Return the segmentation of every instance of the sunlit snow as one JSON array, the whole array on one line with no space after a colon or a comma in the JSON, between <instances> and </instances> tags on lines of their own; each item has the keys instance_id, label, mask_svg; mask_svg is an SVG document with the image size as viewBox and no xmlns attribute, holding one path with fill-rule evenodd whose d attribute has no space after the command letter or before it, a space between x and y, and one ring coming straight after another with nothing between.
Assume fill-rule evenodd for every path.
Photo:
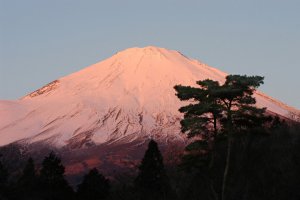
<instances>
[{"instance_id":1,"label":"sunlit snow","mask_svg":"<svg viewBox=\"0 0 300 200\"><path fill-rule=\"evenodd\" d=\"M59 147L67 145L77 148L87 144L100 144L106 142L112 143L117 142L128 142L143 137L151 137L169 140L185 140L184 136L180 132L180 126L179 121L182 116L177 110L182 104L175 95L174 86L178 84L195 86L195 81L207 78L223 82L227 74L204 64L196 60L190 59L176 51L151 46L143 48L131 48L118 53L110 58L65 77L59 79L34 92L19 100L13 101L0 101L0 146L17 141L32 143L42 141ZM290 117L292 113L298 115L299 111L273 99L258 91L256 95L259 106L266 107L271 111L286 117Z\"/></svg>"}]
</instances>

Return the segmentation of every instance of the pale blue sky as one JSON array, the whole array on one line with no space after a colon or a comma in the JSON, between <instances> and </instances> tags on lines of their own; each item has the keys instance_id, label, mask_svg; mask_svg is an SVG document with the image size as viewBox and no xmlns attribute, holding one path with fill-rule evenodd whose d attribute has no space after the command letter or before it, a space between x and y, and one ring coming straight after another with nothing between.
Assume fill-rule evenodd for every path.
<instances>
[{"instance_id":1,"label":"pale blue sky","mask_svg":"<svg viewBox=\"0 0 300 200\"><path fill-rule=\"evenodd\" d=\"M300 109L300 0L294 0L198 0L146 0L32 0L0 0L0 99L15 99L37 89L47 83L60 77L79 70L89 65L109 57L116 52L134 46L142 47L152 45L178 50L190 57L195 58L209 65L233 74L265 75L265 85L260 89L273 97Z\"/></svg>"}]
</instances>

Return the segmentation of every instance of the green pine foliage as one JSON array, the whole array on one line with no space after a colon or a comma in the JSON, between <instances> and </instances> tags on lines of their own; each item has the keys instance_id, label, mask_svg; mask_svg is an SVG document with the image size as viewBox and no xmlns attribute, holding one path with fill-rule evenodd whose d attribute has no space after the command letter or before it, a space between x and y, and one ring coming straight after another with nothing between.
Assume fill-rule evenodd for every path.
<instances>
[{"instance_id":1,"label":"green pine foliage","mask_svg":"<svg viewBox=\"0 0 300 200\"><path fill-rule=\"evenodd\" d=\"M255 105L256 101L253 95L255 90L262 84L264 78L260 76L232 75L228 75L224 84L222 85L215 81L209 79L196 82L200 86L196 88L189 86L178 85L173 88L177 91L177 97L183 101L191 101L195 102L181 108L178 110L184 114L184 118L181 122L182 132L187 133L188 137L200 137L200 142L199 140L189 145L185 150L189 153L182 158L186 165L203 166L208 165L209 169L213 166L215 158L215 144L218 137L227 137L227 143L226 158L222 184L221 200L225 200L227 196L228 185L233 143L235 135L241 133L263 126L270 118L265 115L265 108L257 108ZM202 144L207 142L207 146ZM211 149L207 148L208 145Z\"/></svg>"},{"instance_id":2,"label":"green pine foliage","mask_svg":"<svg viewBox=\"0 0 300 200\"><path fill-rule=\"evenodd\" d=\"M228 75L225 82L222 86L217 82L209 79L196 82L200 86L196 88L189 86L176 85L174 88L177 92L177 97L183 101L191 101L195 102L181 108L178 110L184 114L184 118L181 122L182 127L182 131L190 137L200 136L206 140L214 139L219 134L225 133L230 134L234 131L240 131L254 127L259 126L269 119L264 116L265 108L257 108L255 105L256 101L253 95L256 88L263 84L263 77L257 76Z\"/></svg>"},{"instance_id":3,"label":"green pine foliage","mask_svg":"<svg viewBox=\"0 0 300 200\"><path fill-rule=\"evenodd\" d=\"M192 100L198 103L192 103L179 109L180 112L184 113L184 118L181 122L182 132L187 133L188 137L194 137L200 135L204 138L208 139L211 137L215 137L218 133L218 120L222 117L223 105L218 102L219 100L215 93L215 92L220 86L218 82L206 79L208 80L198 81L199 88L196 88L188 86L184 86L178 85L174 87L177 93L178 98L183 101L188 101Z\"/></svg>"}]
</instances>

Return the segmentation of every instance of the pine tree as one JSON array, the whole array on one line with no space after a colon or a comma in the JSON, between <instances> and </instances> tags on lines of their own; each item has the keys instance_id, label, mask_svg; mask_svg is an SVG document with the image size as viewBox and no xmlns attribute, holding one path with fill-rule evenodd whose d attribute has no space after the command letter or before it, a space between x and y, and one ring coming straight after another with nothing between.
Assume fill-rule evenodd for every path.
<instances>
[{"instance_id":1,"label":"pine tree","mask_svg":"<svg viewBox=\"0 0 300 200\"><path fill-rule=\"evenodd\" d=\"M36 173L35 169L34 160L30 157L27 162L26 166L24 167L22 175L20 179L19 178L19 182L21 182L25 185L31 185L35 183L36 179Z\"/></svg>"},{"instance_id":2,"label":"pine tree","mask_svg":"<svg viewBox=\"0 0 300 200\"><path fill-rule=\"evenodd\" d=\"M1 159L0 161L0 187L6 185L8 176L8 173L6 169L2 163Z\"/></svg>"},{"instance_id":3,"label":"pine tree","mask_svg":"<svg viewBox=\"0 0 300 200\"><path fill-rule=\"evenodd\" d=\"M8 172L4 165L3 164L1 160L0 161L0 199L4 199L4 198L7 194L6 195L7 191L7 186ZM2 155L0 153L0 159Z\"/></svg>"},{"instance_id":4,"label":"pine tree","mask_svg":"<svg viewBox=\"0 0 300 200\"><path fill-rule=\"evenodd\" d=\"M203 167L207 167L209 162L209 167L212 167L214 163L214 142L216 138L220 133L220 121L222 117L222 113L224 109L224 105L220 103L219 97L216 95L216 91L222 86L216 81L207 79L205 80L195 82L200 86L197 88L189 86L176 85L174 88L177 92L177 96L181 101L193 100L194 104L190 103L189 105L181 107L179 110L180 112L184 113L184 117L181 121L181 131L187 134L188 138L198 137L198 139L189 144L185 149L187 153L184 155L183 160L181 167L184 169L190 170L191 168L195 168L203 170Z\"/></svg>"},{"instance_id":5,"label":"pine tree","mask_svg":"<svg viewBox=\"0 0 300 200\"><path fill-rule=\"evenodd\" d=\"M164 167L163 160L162 156L158 148L157 143L153 140L151 140L148 145L148 149L146 151L143 159L139 168L139 173L135 181L135 186L138 191L142 194L142 199L153 198L153 197L158 198L162 198L166 199L167 197L171 195L171 189L169 181Z\"/></svg>"},{"instance_id":6,"label":"pine tree","mask_svg":"<svg viewBox=\"0 0 300 200\"><path fill-rule=\"evenodd\" d=\"M79 200L87 200L85 199L92 200L97 200L106 199L109 194L110 187L110 183L108 179L106 179L102 174L101 175L95 167L94 169L90 170L88 174L85 175L83 180L81 184L79 186L78 184L77 196Z\"/></svg>"},{"instance_id":7,"label":"pine tree","mask_svg":"<svg viewBox=\"0 0 300 200\"><path fill-rule=\"evenodd\" d=\"M37 185L37 179L35 167L33 159L30 157L27 162L24 168L21 176L17 182L15 188L16 186L16 193L18 194L12 194L19 197L17 198L28 199L34 199L36 195Z\"/></svg>"},{"instance_id":8,"label":"pine tree","mask_svg":"<svg viewBox=\"0 0 300 200\"><path fill-rule=\"evenodd\" d=\"M180 107L179 111L185 114L184 118L181 122L182 128L182 132L186 132L189 138L200 135L208 141L211 137L216 137L218 133L218 126L217 128L218 121L222 116L221 114L224 108L225 107L221 104L219 102L218 96L215 95L215 91L220 87L219 82L207 79L202 81L197 81L197 84L201 87L197 88L188 86L184 86L178 85L173 88L177 91L178 98L183 101L188 100L193 100L199 103L190 104L186 106Z\"/></svg>"},{"instance_id":9,"label":"pine tree","mask_svg":"<svg viewBox=\"0 0 300 200\"><path fill-rule=\"evenodd\" d=\"M198 81L199 88L178 85L174 87L177 92L177 95L179 99L184 101L191 100L195 102L183 107L178 110L184 114L184 118L181 122L183 132L187 133L189 137L200 136L201 139L194 142L191 145L198 148L198 153L196 155L201 155L202 152L210 149L207 147L209 142L213 143L210 150L213 152L216 139L219 135L227 137L227 145L226 164L224 172L221 199L225 200L228 183L228 176L230 165L232 146L235 135L260 126L270 119L265 116L265 108L259 108L255 107L256 100L253 96L255 89L263 83L263 77L255 76L228 75L224 84L220 86L217 82L210 80ZM195 155L195 149L194 147L190 155ZM214 154L211 155L211 162L214 158Z\"/></svg>"},{"instance_id":10,"label":"pine tree","mask_svg":"<svg viewBox=\"0 0 300 200\"><path fill-rule=\"evenodd\" d=\"M62 164L60 158L57 157L54 153L55 152L51 152L43 161L42 164L42 168L40 171L39 181L40 185L40 195L44 198L54 200L58 200L71 199L73 194L72 188L70 187L64 177L65 168Z\"/></svg>"}]
</instances>

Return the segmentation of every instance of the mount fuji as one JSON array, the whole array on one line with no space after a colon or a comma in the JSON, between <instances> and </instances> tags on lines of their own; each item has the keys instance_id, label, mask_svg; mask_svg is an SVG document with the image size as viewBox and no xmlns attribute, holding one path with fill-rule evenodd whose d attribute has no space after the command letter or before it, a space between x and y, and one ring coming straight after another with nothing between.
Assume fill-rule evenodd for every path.
<instances>
[{"instance_id":1,"label":"mount fuji","mask_svg":"<svg viewBox=\"0 0 300 200\"><path fill-rule=\"evenodd\" d=\"M217 69L208 66L196 60L191 59L176 51L151 46L143 48L132 48L122 51L107 59L68 76L56 80L16 101L0 101L0 146L15 142L31 143L38 142L44 142L58 147L67 146L74 148L80 148L90 144L130 142L139 138L160 138L166 141L173 140L185 140L184 136L180 132L179 121L182 117L178 110L184 103L180 102L176 96L173 87L178 84L195 86L195 81L209 78L223 83L227 74ZM258 107L266 107L270 111L284 117L291 118L299 115L299 111L284 104L258 91L256 95Z\"/></svg>"},{"instance_id":2,"label":"mount fuji","mask_svg":"<svg viewBox=\"0 0 300 200\"><path fill-rule=\"evenodd\" d=\"M173 87L178 84L195 86L197 80L212 79L221 82L225 82L226 73L195 60L187 57L177 51L150 46L143 48L132 48L122 51L103 61L56 80L18 100L7 101L0 100L0 147L13 143L24 145L43 144L60 149L86 149L101 145L123 145L133 143L138 144L153 138L163 144L180 143L186 143L186 138L180 131L180 121L182 114L177 110L185 104L176 97ZM268 112L293 120L299 120L300 111L257 91L255 94L258 107L267 107Z\"/></svg>"}]
</instances>

